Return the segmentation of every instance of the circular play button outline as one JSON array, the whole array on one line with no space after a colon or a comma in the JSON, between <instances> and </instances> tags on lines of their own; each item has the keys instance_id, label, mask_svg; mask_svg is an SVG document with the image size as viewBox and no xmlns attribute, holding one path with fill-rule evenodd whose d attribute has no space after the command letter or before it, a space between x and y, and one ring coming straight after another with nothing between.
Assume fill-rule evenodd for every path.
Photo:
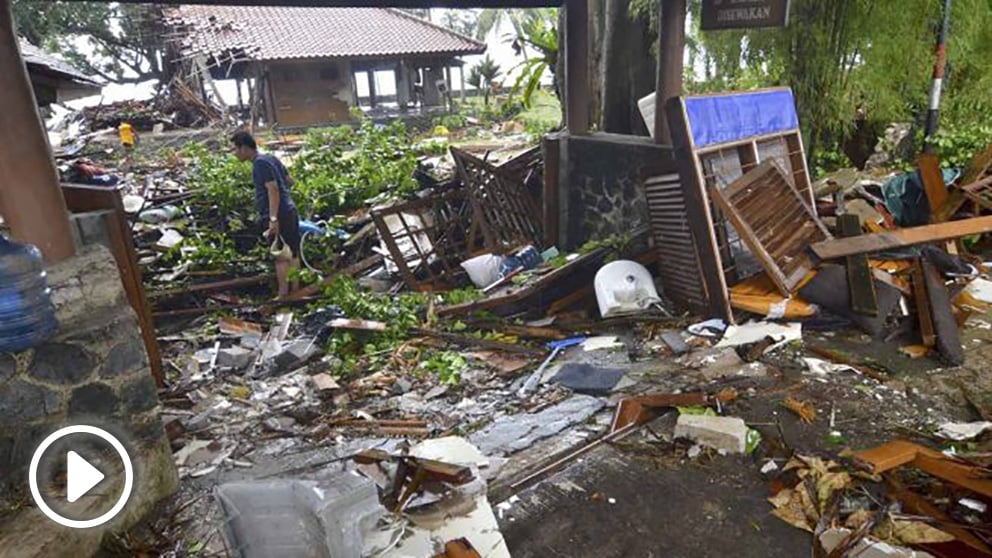
<instances>
[{"instance_id":1,"label":"circular play button outline","mask_svg":"<svg viewBox=\"0 0 992 558\"><path fill-rule=\"evenodd\" d=\"M72 528L83 529L99 526L113 519L127 504L133 488L133 467L125 448L119 440L103 429L88 425L72 425L57 430L44 439L35 451L29 467L29 485L32 496L39 509L50 519L63 526ZM123 461L125 478L122 492L118 500L110 510L94 519L84 520L75 520L64 517L52 510L42 497L38 487L37 474L41 458L51 445L58 440L71 434L88 434L97 436L112 446Z\"/></svg>"}]
</instances>

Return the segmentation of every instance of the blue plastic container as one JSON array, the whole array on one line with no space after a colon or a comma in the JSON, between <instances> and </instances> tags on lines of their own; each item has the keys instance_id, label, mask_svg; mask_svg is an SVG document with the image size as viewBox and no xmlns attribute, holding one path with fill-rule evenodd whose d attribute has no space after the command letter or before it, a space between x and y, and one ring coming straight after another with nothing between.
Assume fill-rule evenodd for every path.
<instances>
[{"instance_id":1,"label":"blue plastic container","mask_svg":"<svg viewBox=\"0 0 992 558\"><path fill-rule=\"evenodd\" d=\"M40 252L34 245L13 243L0 234L0 352L17 352L33 347L50 338L58 328Z\"/></svg>"}]
</instances>

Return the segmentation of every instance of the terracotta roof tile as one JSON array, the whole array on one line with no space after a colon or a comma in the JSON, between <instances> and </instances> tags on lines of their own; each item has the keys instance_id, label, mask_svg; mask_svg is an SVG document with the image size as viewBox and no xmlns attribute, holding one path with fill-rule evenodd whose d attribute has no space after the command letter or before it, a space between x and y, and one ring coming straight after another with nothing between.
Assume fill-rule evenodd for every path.
<instances>
[{"instance_id":1,"label":"terracotta roof tile","mask_svg":"<svg viewBox=\"0 0 992 558\"><path fill-rule=\"evenodd\" d=\"M241 51L248 58L258 60L317 58L344 58L406 55L462 55L483 53L485 45L399 10L387 8L356 8L184 5L168 11L166 18L172 24L186 29L181 48L185 54L201 53L216 54Z\"/></svg>"}]
</instances>

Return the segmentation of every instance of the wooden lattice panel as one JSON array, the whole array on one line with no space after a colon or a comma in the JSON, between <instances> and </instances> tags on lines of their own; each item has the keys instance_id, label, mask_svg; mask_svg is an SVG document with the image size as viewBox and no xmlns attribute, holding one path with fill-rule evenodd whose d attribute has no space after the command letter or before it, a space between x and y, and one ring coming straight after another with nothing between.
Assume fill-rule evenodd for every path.
<instances>
[{"instance_id":1,"label":"wooden lattice panel","mask_svg":"<svg viewBox=\"0 0 992 558\"><path fill-rule=\"evenodd\" d=\"M521 180L513 180L508 172L466 152L452 147L451 152L457 166L459 174L475 210L480 229L485 238L487 246L496 251L514 248L522 244L534 244L539 247L543 238L539 211L536 204Z\"/></svg>"},{"instance_id":2,"label":"wooden lattice panel","mask_svg":"<svg viewBox=\"0 0 992 558\"><path fill-rule=\"evenodd\" d=\"M422 199L371 210L371 214L381 237L400 275L409 288L422 291L457 286L464 273L461 262L482 251L484 247L473 217L473 208L464 188L431 195Z\"/></svg>"},{"instance_id":3,"label":"wooden lattice panel","mask_svg":"<svg viewBox=\"0 0 992 558\"><path fill-rule=\"evenodd\" d=\"M805 248L810 244L831 238L829 233L816 218L810 208L775 161L768 159L723 189L717 187L711 188L710 195L726 215L735 229L756 257L781 293L786 297L813 267Z\"/></svg>"},{"instance_id":4,"label":"wooden lattice panel","mask_svg":"<svg viewBox=\"0 0 992 558\"><path fill-rule=\"evenodd\" d=\"M665 296L682 309L705 313L707 308L705 287L700 279L701 271L687 215L685 202L678 174L665 174L646 178L643 186L648 206L651 230L660 263L658 271L662 281Z\"/></svg>"}]
</instances>

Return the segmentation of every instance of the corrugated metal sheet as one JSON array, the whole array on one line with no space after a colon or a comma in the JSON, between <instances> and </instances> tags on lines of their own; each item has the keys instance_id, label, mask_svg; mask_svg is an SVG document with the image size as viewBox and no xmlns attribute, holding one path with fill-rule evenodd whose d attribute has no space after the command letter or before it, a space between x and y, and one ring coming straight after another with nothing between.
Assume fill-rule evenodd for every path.
<instances>
[{"instance_id":1,"label":"corrugated metal sheet","mask_svg":"<svg viewBox=\"0 0 992 558\"><path fill-rule=\"evenodd\" d=\"M648 205L652 236L659 255L659 272L666 297L682 309L705 314L708 310L707 298L694 243L687 219L686 206L678 174L665 174L646 178L643 185Z\"/></svg>"}]
</instances>

